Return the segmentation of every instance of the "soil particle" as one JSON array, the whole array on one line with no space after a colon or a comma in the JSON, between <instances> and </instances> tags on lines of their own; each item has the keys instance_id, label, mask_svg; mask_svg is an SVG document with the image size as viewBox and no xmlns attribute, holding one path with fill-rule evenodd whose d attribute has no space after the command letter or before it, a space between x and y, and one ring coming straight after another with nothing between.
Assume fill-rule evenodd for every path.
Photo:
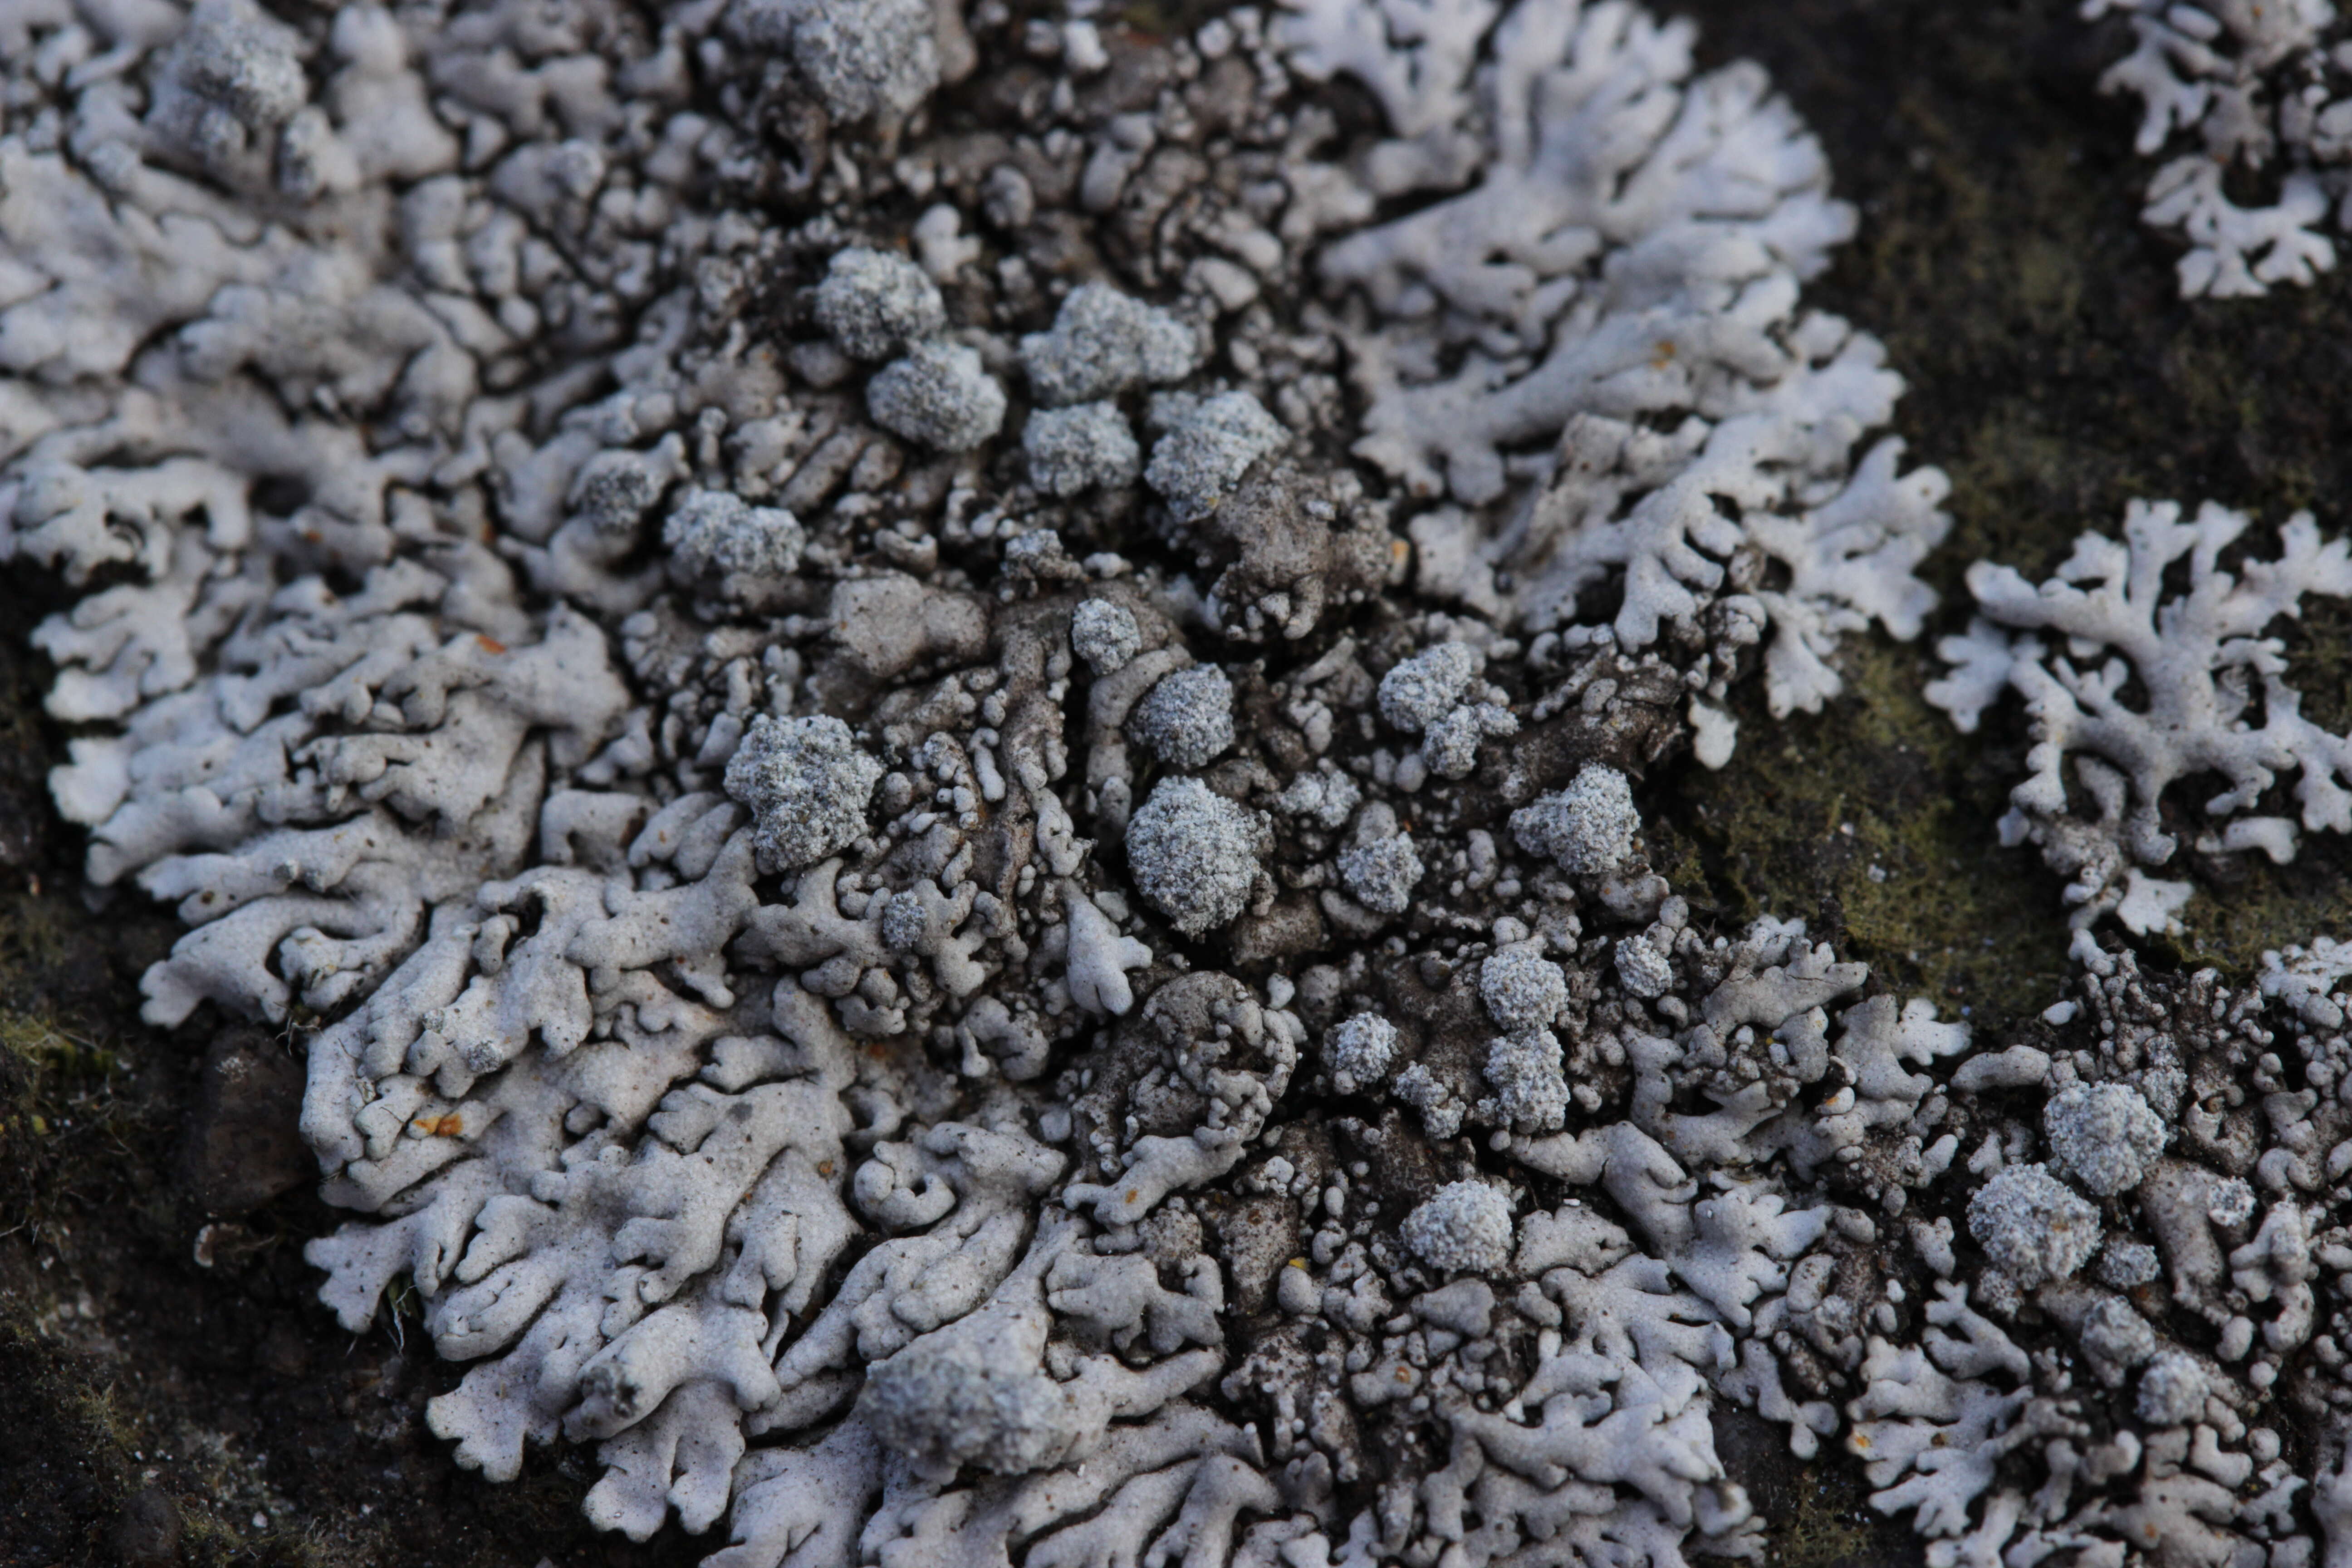
<instances>
[{"instance_id":1,"label":"soil particle","mask_svg":"<svg viewBox=\"0 0 2352 1568\"><path fill-rule=\"evenodd\" d=\"M182 1162L191 1194L207 1214L221 1218L238 1218L310 1180L317 1163L299 1136L299 1119L304 1087L304 1063L290 1050L258 1028L231 1027L215 1037L205 1059L195 1101L187 1122Z\"/></svg>"},{"instance_id":2,"label":"soil particle","mask_svg":"<svg viewBox=\"0 0 2352 1568\"><path fill-rule=\"evenodd\" d=\"M122 1505L109 1537L109 1546L124 1568L166 1568L180 1562L183 1530L179 1508L166 1490L151 1484L133 1493Z\"/></svg>"}]
</instances>

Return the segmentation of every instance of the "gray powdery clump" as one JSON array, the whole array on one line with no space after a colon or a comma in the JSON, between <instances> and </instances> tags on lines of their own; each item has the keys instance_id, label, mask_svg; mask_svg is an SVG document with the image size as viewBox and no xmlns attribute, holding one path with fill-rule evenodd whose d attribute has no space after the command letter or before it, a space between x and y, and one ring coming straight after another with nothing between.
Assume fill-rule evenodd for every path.
<instances>
[{"instance_id":1,"label":"gray powdery clump","mask_svg":"<svg viewBox=\"0 0 2352 1568\"><path fill-rule=\"evenodd\" d=\"M1232 683L1222 668L1212 664L1175 671L1162 678L1138 705L1128 721L1128 733L1170 767L1199 769L1231 748L1235 740Z\"/></svg>"},{"instance_id":2,"label":"gray powdery clump","mask_svg":"<svg viewBox=\"0 0 2352 1568\"><path fill-rule=\"evenodd\" d=\"M1426 871L1410 834L1398 828L1393 809L1382 803L1366 808L1359 819L1356 841L1339 854L1337 863L1341 880L1349 894L1366 908L1386 915L1401 915L1410 907L1412 893Z\"/></svg>"},{"instance_id":3,"label":"gray powdery clump","mask_svg":"<svg viewBox=\"0 0 2352 1568\"><path fill-rule=\"evenodd\" d=\"M1348 1094L1378 1079L1389 1068L1400 1037L1394 1026L1378 1015L1367 1013L1353 1016L1334 1026L1324 1038L1323 1059L1337 1091Z\"/></svg>"},{"instance_id":4,"label":"gray powdery clump","mask_svg":"<svg viewBox=\"0 0 2352 1568\"><path fill-rule=\"evenodd\" d=\"M1299 773L1276 800L1284 811L1304 821L1328 830L1342 827L1362 800L1362 790L1350 776L1324 763L1318 771Z\"/></svg>"},{"instance_id":5,"label":"gray powdery clump","mask_svg":"<svg viewBox=\"0 0 2352 1568\"><path fill-rule=\"evenodd\" d=\"M1481 1181L1459 1181L1445 1185L1408 1215L1401 1229L1403 1240L1415 1256L1440 1273L1498 1273L1509 1259L1514 1233L1511 1207L1507 1200Z\"/></svg>"},{"instance_id":6,"label":"gray powdery clump","mask_svg":"<svg viewBox=\"0 0 2352 1568\"><path fill-rule=\"evenodd\" d=\"M911 261L896 253L855 247L834 254L826 276L814 290L814 315L844 353L861 360L880 361L908 345L938 336L947 325L943 301L933 280Z\"/></svg>"},{"instance_id":7,"label":"gray powdery clump","mask_svg":"<svg viewBox=\"0 0 2352 1568\"><path fill-rule=\"evenodd\" d=\"M1139 384L1162 384L1186 377L1199 363L1200 348L1191 329L1166 311L1133 299L1107 285L1093 282L1077 289L1064 300L1050 331L1027 335L1021 341L1021 354L1034 395L1041 405L1050 408L1111 398Z\"/></svg>"},{"instance_id":8,"label":"gray powdery clump","mask_svg":"<svg viewBox=\"0 0 2352 1568\"><path fill-rule=\"evenodd\" d=\"M156 71L152 119L157 130L211 166L223 164L293 117L308 100L309 86L298 51L300 38L248 0L202 0Z\"/></svg>"},{"instance_id":9,"label":"gray powdery clump","mask_svg":"<svg viewBox=\"0 0 2352 1568\"><path fill-rule=\"evenodd\" d=\"M879 112L902 115L921 102L940 83L940 67L929 0L748 0L737 7L736 25L754 46L788 49L794 64L836 121L856 121Z\"/></svg>"},{"instance_id":10,"label":"gray powdery clump","mask_svg":"<svg viewBox=\"0 0 2352 1568\"><path fill-rule=\"evenodd\" d=\"M1424 731L1457 706L1481 670L1484 661L1475 649L1458 642L1440 643L1396 665L1381 679L1377 693L1382 717L1397 728L1414 733Z\"/></svg>"},{"instance_id":11,"label":"gray powdery clump","mask_svg":"<svg viewBox=\"0 0 2352 1568\"><path fill-rule=\"evenodd\" d=\"M1641 825L1625 775L1606 764L1588 763L1567 788L1546 795L1512 814L1508 826L1517 842L1526 853L1550 858L1571 875L1602 877L1615 873L1633 858Z\"/></svg>"},{"instance_id":12,"label":"gray powdery clump","mask_svg":"<svg viewBox=\"0 0 2352 1568\"><path fill-rule=\"evenodd\" d=\"M667 466L641 452L608 451L584 464L572 489L574 513L605 538L634 542L639 526L665 491L669 477Z\"/></svg>"},{"instance_id":13,"label":"gray powdery clump","mask_svg":"<svg viewBox=\"0 0 2352 1568\"><path fill-rule=\"evenodd\" d=\"M2183 1350L2169 1348L2156 1353L2142 1374L2137 1403L2137 1413L2141 1420L2158 1426L2180 1426L2199 1416L2204 1412L2210 1388L2208 1377L2197 1359Z\"/></svg>"},{"instance_id":14,"label":"gray powdery clump","mask_svg":"<svg viewBox=\"0 0 2352 1568\"><path fill-rule=\"evenodd\" d=\"M1213 792L1196 778L1163 778L1128 825L1126 845L1130 871L1142 893L1184 934L1192 938L1229 923L1244 911L1261 870L1258 858L1266 847L1267 830L1257 815Z\"/></svg>"},{"instance_id":15,"label":"gray powdery clump","mask_svg":"<svg viewBox=\"0 0 2352 1568\"><path fill-rule=\"evenodd\" d=\"M2144 1318L2121 1298L2109 1297L2097 1301L2086 1314L2079 1337L2086 1353L2115 1367L2134 1368L2148 1361L2155 1354L2158 1342L2153 1330Z\"/></svg>"},{"instance_id":16,"label":"gray powdery clump","mask_svg":"<svg viewBox=\"0 0 2352 1568\"><path fill-rule=\"evenodd\" d=\"M1391 1083L1391 1091L1398 1100L1418 1110L1429 1137L1440 1139L1450 1138L1460 1130L1466 1108L1432 1074L1424 1063L1416 1061L1409 1065Z\"/></svg>"},{"instance_id":17,"label":"gray powdery clump","mask_svg":"<svg viewBox=\"0 0 2352 1568\"><path fill-rule=\"evenodd\" d=\"M2039 1164L2010 1165L1993 1175L1971 1200L1967 1213L1970 1231L1995 1264L2026 1290L2074 1276L2098 1247L2101 1232L2098 1210Z\"/></svg>"},{"instance_id":18,"label":"gray powdery clump","mask_svg":"<svg viewBox=\"0 0 2352 1568\"><path fill-rule=\"evenodd\" d=\"M1622 984L1631 994L1645 999L1659 997L1673 986L1675 974L1668 956L1645 934L1638 933L1621 939L1614 946L1613 964Z\"/></svg>"},{"instance_id":19,"label":"gray powdery clump","mask_svg":"<svg viewBox=\"0 0 2352 1568\"><path fill-rule=\"evenodd\" d=\"M1073 649L1097 676L1113 674L1132 660L1141 647L1140 631L1132 614L1123 606L1104 599L1091 599L1082 602L1074 612L1069 634Z\"/></svg>"},{"instance_id":20,"label":"gray powdery clump","mask_svg":"<svg viewBox=\"0 0 2352 1568\"><path fill-rule=\"evenodd\" d=\"M2209 1194L2208 1215L2215 1224L2231 1227L2242 1226L2251 1220L2257 1206L2258 1200L2250 1184L2242 1177L2225 1176L2213 1183Z\"/></svg>"},{"instance_id":21,"label":"gray powdery clump","mask_svg":"<svg viewBox=\"0 0 2352 1568\"><path fill-rule=\"evenodd\" d=\"M1226 392L1204 399L1171 394L1156 400L1151 422L1164 431L1155 443L1144 479L1165 500L1179 521L1192 522L1209 516L1255 461L1280 449L1288 440L1288 431L1248 392Z\"/></svg>"},{"instance_id":22,"label":"gray powdery clump","mask_svg":"<svg viewBox=\"0 0 2352 1568\"><path fill-rule=\"evenodd\" d=\"M2101 1250L2095 1271L2102 1282L2119 1289L2130 1289L2151 1283L2158 1278L2161 1270L2160 1260L2155 1247L2144 1242L2119 1240L2111 1242Z\"/></svg>"},{"instance_id":23,"label":"gray powdery clump","mask_svg":"<svg viewBox=\"0 0 2352 1568\"><path fill-rule=\"evenodd\" d=\"M722 599L751 604L767 597L797 570L804 542L803 531L791 511L779 508L753 506L730 492L698 489L688 491L664 521L663 542L669 553L669 573L676 582L707 585Z\"/></svg>"},{"instance_id":24,"label":"gray powdery clump","mask_svg":"<svg viewBox=\"0 0 2352 1568\"><path fill-rule=\"evenodd\" d=\"M1481 963L1478 979L1481 999L1490 1016L1506 1030L1538 1028L1549 1025L1567 1000L1566 978L1560 966L1543 958L1532 943L1517 943L1500 949Z\"/></svg>"},{"instance_id":25,"label":"gray powdery clump","mask_svg":"<svg viewBox=\"0 0 2352 1568\"><path fill-rule=\"evenodd\" d=\"M1559 1039L1547 1028L1528 1027L1491 1039L1484 1069L1485 1079L1495 1090L1495 1107L1502 1118L1519 1127L1545 1132L1562 1126L1570 1097L1563 1069L1563 1052Z\"/></svg>"},{"instance_id":26,"label":"gray powdery clump","mask_svg":"<svg viewBox=\"0 0 2352 1568\"><path fill-rule=\"evenodd\" d=\"M1008 405L1002 386L983 370L978 353L968 346L945 342L920 343L876 375L867 389L868 410L877 422L893 434L950 452L967 451L993 437L1002 426Z\"/></svg>"},{"instance_id":27,"label":"gray powdery clump","mask_svg":"<svg viewBox=\"0 0 2352 1568\"><path fill-rule=\"evenodd\" d=\"M2137 1186L2167 1142L2165 1124L2136 1088L2126 1083L2071 1086L2052 1099L2044 1111L2044 1124L2055 1163L2094 1196L2112 1196Z\"/></svg>"},{"instance_id":28,"label":"gray powdery clump","mask_svg":"<svg viewBox=\"0 0 2352 1568\"><path fill-rule=\"evenodd\" d=\"M879 932L885 946L895 952L905 952L916 950L929 930L929 913L921 898L910 890L895 894L884 904L879 922Z\"/></svg>"},{"instance_id":29,"label":"gray powdery clump","mask_svg":"<svg viewBox=\"0 0 2352 1568\"><path fill-rule=\"evenodd\" d=\"M815 863L854 844L866 833L866 805L884 772L882 764L858 748L847 724L829 715L782 719L762 715L755 719L729 763L724 779L727 792L753 813L754 841L763 866L774 870L792 870Z\"/></svg>"},{"instance_id":30,"label":"gray powdery clump","mask_svg":"<svg viewBox=\"0 0 2352 1568\"><path fill-rule=\"evenodd\" d=\"M1031 415L1023 430L1023 441L1030 480L1038 489L1057 497L1076 496L1089 489L1119 489L1135 483L1140 469L1140 450L1131 429L1113 404L1095 401L1069 407L1040 409Z\"/></svg>"}]
</instances>

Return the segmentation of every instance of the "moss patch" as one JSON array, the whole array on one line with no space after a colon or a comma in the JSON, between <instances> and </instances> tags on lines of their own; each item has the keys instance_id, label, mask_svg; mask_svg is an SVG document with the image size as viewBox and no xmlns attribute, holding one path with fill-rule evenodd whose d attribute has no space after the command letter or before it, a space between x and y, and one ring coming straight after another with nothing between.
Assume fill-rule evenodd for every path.
<instances>
[{"instance_id":1,"label":"moss patch","mask_svg":"<svg viewBox=\"0 0 2352 1568\"><path fill-rule=\"evenodd\" d=\"M1848 689L1822 713L1773 721L1752 690L1739 706L1740 742L1731 764L1717 773L1685 763L1654 805L1698 846L1721 904L1738 918L1805 918L1813 935L1838 940L1843 956L1863 958L1891 989L1933 999L1947 1016L1988 1009L1994 1019L2041 1009L2057 999L2065 967L2066 930L2059 884L2028 848L2000 849L1993 826L2004 805L2005 779L1918 694L1926 674L1920 652L1876 638L1857 640L1843 660Z\"/></svg>"},{"instance_id":2,"label":"moss patch","mask_svg":"<svg viewBox=\"0 0 2352 1568\"><path fill-rule=\"evenodd\" d=\"M2352 362L2352 277L2339 274L2258 300L2180 300L2173 264L2179 246L2137 219L2152 163L2133 154L2130 105L2098 95L2095 79L2128 40L2042 5L1803 0L1763 9L1723 0L1680 0L1666 6L1700 22L1702 60L1759 59L1825 143L1840 194L1861 209L1860 233L1808 295L1876 333L1910 386L1895 417L1914 461L1937 463L1951 477L1952 537L1923 572L1946 595L1927 637L1911 648L1851 643L1842 663L1850 689L1822 714L1775 726L1750 705L1738 754L1722 775L1692 773L1669 812L1707 848L1719 884L1742 908L1832 920L1888 981L1974 1008L1987 1024L2049 1002L2066 964L2059 885L2030 849L2000 850L1991 830L2022 770L2023 721L2011 701L1967 739L1919 700L1936 637L1960 631L1968 617L1965 565L1987 558L2046 576L2084 529L2116 530L2129 499L2215 500L2255 513L2254 548L2294 510L2310 506L2329 533L2352 526L2337 502L2352 475L2340 386ZM2178 860L2200 889L2179 940L2147 944L2151 959L2249 971L2264 949L2352 924L2346 845L2312 834L2294 866ZM2305 710L2336 726L2352 721L2352 605L2317 600L2286 638Z\"/></svg>"}]
</instances>

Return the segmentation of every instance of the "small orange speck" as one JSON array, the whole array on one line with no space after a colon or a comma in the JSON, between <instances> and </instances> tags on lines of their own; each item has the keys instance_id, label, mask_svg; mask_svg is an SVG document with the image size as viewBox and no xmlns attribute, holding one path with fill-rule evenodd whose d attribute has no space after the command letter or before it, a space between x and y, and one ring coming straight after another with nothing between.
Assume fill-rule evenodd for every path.
<instances>
[{"instance_id":1,"label":"small orange speck","mask_svg":"<svg viewBox=\"0 0 2352 1568\"><path fill-rule=\"evenodd\" d=\"M1654 344L1652 363L1654 368L1663 368L1674 360L1677 352L1675 343L1670 340L1661 340Z\"/></svg>"},{"instance_id":2,"label":"small orange speck","mask_svg":"<svg viewBox=\"0 0 2352 1568\"><path fill-rule=\"evenodd\" d=\"M1850 1441L1851 1446L1856 1453L1866 1453L1872 1447L1871 1439L1865 1435L1858 1432L1852 1435Z\"/></svg>"},{"instance_id":3,"label":"small orange speck","mask_svg":"<svg viewBox=\"0 0 2352 1568\"><path fill-rule=\"evenodd\" d=\"M835 1173L835 1163L829 1160L819 1162L816 1170L821 1176L829 1177Z\"/></svg>"},{"instance_id":4,"label":"small orange speck","mask_svg":"<svg viewBox=\"0 0 2352 1568\"><path fill-rule=\"evenodd\" d=\"M1139 1189L1129 1189L1125 1196L1125 1202L1129 1205L1132 1205L1138 1202L1139 1198Z\"/></svg>"},{"instance_id":5,"label":"small orange speck","mask_svg":"<svg viewBox=\"0 0 2352 1568\"><path fill-rule=\"evenodd\" d=\"M456 1136L463 1131L463 1117L455 1112L420 1119L417 1124L425 1136Z\"/></svg>"},{"instance_id":6,"label":"small orange speck","mask_svg":"<svg viewBox=\"0 0 2352 1568\"><path fill-rule=\"evenodd\" d=\"M509 651L506 645L484 634L478 634L477 641L485 652L494 655L500 655Z\"/></svg>"},{"instance_id":7,"label":"small orange speck","mask_svg":"<svg viewBox=\"0 0 2352 1568\"><path fill-rule=\"evenodd\" d=\"M1410 1369L1400 1365L1394 1373L1396 1381L1402 1383L1411 1383L1412 1374Z\"/></svg>"}]
</instances>

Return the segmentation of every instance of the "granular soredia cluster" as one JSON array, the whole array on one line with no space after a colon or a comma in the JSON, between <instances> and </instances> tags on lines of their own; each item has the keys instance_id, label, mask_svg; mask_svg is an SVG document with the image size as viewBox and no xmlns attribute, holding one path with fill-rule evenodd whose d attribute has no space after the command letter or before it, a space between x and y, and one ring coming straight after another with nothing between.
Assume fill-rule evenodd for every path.
<instances>
[{"instance_id":1,"label":"granular soredia cluster","mask_svg":"<svg viewBox=\"0 0 2352 1568\"><path fill-rule=\"evenodd\" d=\"M2150 975L2084 935L2083 994L1995 1052L1784 920L1726 925L1648 861L1641 781L1677 749L1732 760L1731 683L1757 676L1771 712L1820 707L1844 635L1919 630L1944 483L1880 433L1901 386L1874 341L1801 298L1853 222L1812 141L1752 65L1696 73L1691 29L1617 0L1304 0L1166 39L941 0L694 0L655 13L590 0L269 14L250 0L5 0L0 33L0 538L80 595L37 630L74 742L55 797L89 832L89 879L175 903L188 931L143 982L148 1019L266 1018L307 1044L305 1132L350 1223L310 1244L326 1302L356 1331L405 1280L438 1352L470 1368L426 1418L467 1466L511 1479L530 1443L594 1445L593 1522L629 1534L723 1529L713 1565L1670 1563L1762 1552L1765 1529L1715 1433L1742 1405L1804 1458L1846 1450L1943 1562L2294 1565L2350 1549L2337 1421L2347 1395L2343 953L2294 950L2249 991ZM1957 713L2050 668L1983 585ZM2138 826L2173 774L2154 762L2121 785L2086 906L2161 855ZM2291 569L2248 588L2274 612L2342 563L2291 529ZM2049 844L2065 837L2063 790L2019 803Z\"/></svg>"}]
</instances>

